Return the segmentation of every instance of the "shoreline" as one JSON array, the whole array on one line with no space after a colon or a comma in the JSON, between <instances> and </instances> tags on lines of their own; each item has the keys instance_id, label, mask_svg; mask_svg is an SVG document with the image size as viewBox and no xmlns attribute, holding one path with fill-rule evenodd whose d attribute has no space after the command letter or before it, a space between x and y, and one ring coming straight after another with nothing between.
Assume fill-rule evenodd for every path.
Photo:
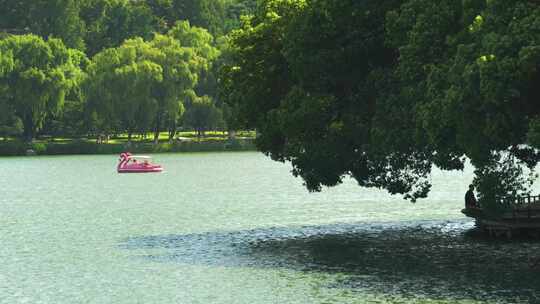
<instances>
[{"instance_id":1,"label":"shoreline","mask_svg":"<svg viewBox=\"0 0 540 304\"><path fill-rule=\"evenodd\" d=\"M228 152L251 151L257 151L255 144L254 139L244 138L245 139L223 140L198 140L167 142L161 142L157 144L146 142L116 143L98 143L81 140L75 140L67 142L48 142L26 143L18 141L0 142L0 157L21 156L73 155L105 155L118 154L128 151L132 153L182 153L205 152Z\"/></svg>"}]
</instances>

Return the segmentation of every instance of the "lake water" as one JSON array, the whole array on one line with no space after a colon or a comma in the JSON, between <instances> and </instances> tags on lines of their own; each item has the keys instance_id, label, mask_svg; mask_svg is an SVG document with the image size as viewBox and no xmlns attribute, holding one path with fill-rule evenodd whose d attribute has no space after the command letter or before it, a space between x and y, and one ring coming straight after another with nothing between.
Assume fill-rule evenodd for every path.
<instances>
[{"instance_id":1,"label":"lake water","mask_svg":"<svg viewBox=\"0 0 540 304\"><path fill-rule=\"evenodd\" d=\"M532 241L485 240L470 233L473 223L462 215L463 195L472 179L471 169L461 172L435 172L432 178L434 185L430 198L413 204L379 190L361 189L351 179L338 187L311 194L302 187L302 181L291 176L289 165L273 162L259 153L173 154L155 155L155 160L165 167L165 173L149 175L120 175L115 172L117 156L86 156L19 158L0 158L0 303L100 303L416 303L532 303L540 301L540 270L531 269L529 259L540 254L540 244Z\"/></svg>"}]
</instances>

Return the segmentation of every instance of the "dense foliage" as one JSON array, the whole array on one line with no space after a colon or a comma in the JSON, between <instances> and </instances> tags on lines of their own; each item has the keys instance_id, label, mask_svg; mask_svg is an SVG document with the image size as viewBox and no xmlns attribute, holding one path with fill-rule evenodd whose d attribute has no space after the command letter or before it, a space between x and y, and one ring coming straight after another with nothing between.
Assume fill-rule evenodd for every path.
<instances>
[{"instance_id":1,"label":"dense foliage","mask_svg":"<svg viewBox=\"0 0 540 304\"><path fill-rule=\"evenodd\" d=\"M141 1L119 0L0 0L0 112L0 137L22 136L28 141L42 134L56 136L71 136L126 133L131 134L153 131L157 142L160 131L168 130L171 140L179 127L201 130L226 128L221 114L226 106L217 97L217 72L224 61L220 59L220 49L227 48L223 35L239 25L240 16L251 12L255 6L255 0L153 0ZM208 105L213 114L202 119L200 110L190 110L191 105ZM189 114L190 120L181 120L186 109ZM194 127L193 120L200 122Z\"/></svg>"},{"instance_id":2,"label":"dense foliage","mask_svg":"<svg viewBox=\"0 0 540 304\"><path fill-rule=\"evenodd\" d=\"M217 51L212 45L211 35L204 30L192 27L186 22L180 22L166 35L156 34L150 42L139 38L125 41L120 47L105 50L94 57L92 65L88 69L88 80L85 87L88 100L88 106L102 131L115 129L114 123L125 127L129 137L135 132L151 129L153 124L156 143L163 125L167 127L172 137L184 108L183 101L187 98L195 95L194 89L201 71L208 69L208 63L217 55Z\"/></svg>"},{"instance_id":3,"label":"dense foliage","mask_svg":"<svg viewBox=\"0 0 540 304\"><path fill-rule=\"evenodd\" d=\"M430 187L429 175L434 165L444 169L462 169L468 157L476 169L476 182L484 205L524 192L528 183L534 179L533 169L539 160L540 114L538 105L540 73L540 5L532 1L476 0L454 1L406 0L342 0L265 0L252 18L246 19L241 28L231 33L230 62L223 69L221 84L224 98L234 108L239 108L238 123L259 130L258 147L277 161L292 161L294 174L302 177L310 191L338 184L347 176L352 176L363 186L383 188L392 193L400 193L413 200L426 196Z\"/></svg>"},{"instance_id":4,"label":"dense foliage","mask_svg":"<svg viewBox=\"0 0 540 304\"><path fill-rule=\"evenodd\" d=\"M310 191L338 184L347 176L355 178L361 186L383 188L412 200L426 196L430 188L430 173L434 166L447 170L461 170L467 160L476 168L475 182L485 204L523 193L535 178L534 169L540 158L540 108L537 101L540 96L540 6L537 1L471 0L259 0L0 0L0 137L20 136L30 140L41 134L65 136L154 132L156 142L161 131L168 131L172 139L180 126L202 133L212 129L252 128L258 131L257 146L275 160L292 162L294 174L302 177Z\"/></svg>"},{"instance_id":5,"label":"dense foliage","mask_svg":"<svg viewBox=\"0 0 540 304\"><path fill-rule=\"evenodd\" d=\"M55 39L44 40L37 36L30 35L12 36L0 41L0 53L5 54L3 67L0 76L0 88L2 88L2 104L6 113L12 113L19 118L23 125L25 138L32 139L37 131L41 128L46 117L58 113L62 107L66 96L73 88L77 87L83 76L81 70L87 63L85 55L79 51L66 48L61 40Z\"/></svg>"}]
</instances>

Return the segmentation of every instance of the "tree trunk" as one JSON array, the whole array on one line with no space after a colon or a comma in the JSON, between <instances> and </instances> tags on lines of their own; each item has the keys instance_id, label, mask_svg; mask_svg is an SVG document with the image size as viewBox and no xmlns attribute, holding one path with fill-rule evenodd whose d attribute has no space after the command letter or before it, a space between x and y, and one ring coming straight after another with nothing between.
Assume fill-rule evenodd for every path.
<instances>
[{"instance_id":1,"label":"tree trunk","mask_svg":"<svg viewBox=\"0 0 540 304\"><path fill-rule=\"evenodd\" d=\"M158 112L156 118L156 122L154 136L154 144L158 144L159 142L160 129L161 123L162 114Z\"/></svg>"},{"instance_id":2,"label":"tree trunk","mask_svg":"<svg viewBox=\"0 0 540 304\"><path fill-rule=\"evenodd\" d=\"M176 133L176 122L173 122L171 126L169 128L169 142L172 142L174 140Z\"/></svg>"},{"instance_id":3,"label":"tree trunk","mask_svg":"<svg viewBox=\"0 0 540 304\"><path fill-rule=\"evenodd\" d=\"M33 121L32 116L31 114L27 114L24 116L23 123L24 130L23 134L24 140L27 142L32 142L32 141L34 137L34 125Z\"/></svg>"}]
</instances>

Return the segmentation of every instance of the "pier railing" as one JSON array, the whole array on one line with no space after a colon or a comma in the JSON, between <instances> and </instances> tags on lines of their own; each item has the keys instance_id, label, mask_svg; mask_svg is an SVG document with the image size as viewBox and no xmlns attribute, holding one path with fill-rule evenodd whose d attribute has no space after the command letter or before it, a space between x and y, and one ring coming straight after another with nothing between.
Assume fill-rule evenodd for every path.
<instances>
[{"instance_id":1,"label":"pier railing","mask_svg":"<svg viewBox=\"0 0 540 304\"><path fill-rule=\"evenodd\" d=\"M540 204L540 195L530 195L526 196L518 197L518 198L514 200L514 205L522 206L523 205L527 205Z\"/></svg>"},{"instance_id":2,"label":"pier railing","mask_svg":"<svg viewBox=\"0 0 540 304\"><path fill-rule=\"evenodd\" d=\"M539 205L540 207L540 195L528 195L526 196L521 196L509 198L505 198L501 200L500 199L500 204L510 207L523 207L531 205Z\"/></svg>"},{"instance_id":3,"label":"pier railing","mask_svg":"<svg viewBox=\"0 0 540 304\"><path fill-rule=\"evenodd\" d=\"M527 196L523 196L511 199L505 200L502 202L511 210L513 219L527 219L540 218L540 195L529 195Z\"/></svg>"}]
</instances>

